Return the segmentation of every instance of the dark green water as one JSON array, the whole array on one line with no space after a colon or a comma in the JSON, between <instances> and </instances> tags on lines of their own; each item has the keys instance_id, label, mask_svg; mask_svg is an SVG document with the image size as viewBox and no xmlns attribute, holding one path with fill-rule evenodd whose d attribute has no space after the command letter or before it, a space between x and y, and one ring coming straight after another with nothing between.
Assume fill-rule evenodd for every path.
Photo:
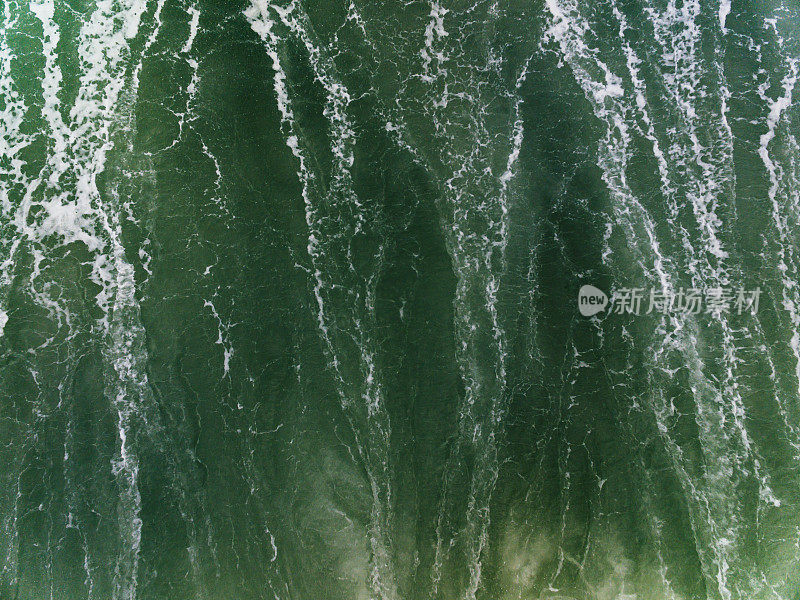
<instances>
[{"instance_id":1,"label":"dark green water","mask_svg":"<svg viewBox=\"0 0 800 600\"><path fill-rule=\"evenodd\" d=\"M800 3L744 0L523 0L0 0L0 600L545 600L800 600L800 109ZM584 283L603 289L761 289L760 306L754 312L580 315L577 294Z\"/></svg>"}]
</instances>

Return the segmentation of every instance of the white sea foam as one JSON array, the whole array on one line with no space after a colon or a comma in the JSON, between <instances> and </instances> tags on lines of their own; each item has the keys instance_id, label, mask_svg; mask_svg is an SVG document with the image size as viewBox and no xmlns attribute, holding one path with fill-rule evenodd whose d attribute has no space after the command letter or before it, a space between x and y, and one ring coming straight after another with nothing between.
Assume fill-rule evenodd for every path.
<instances>
[{"instance_id":1,"label":"white sea foam","mask_svg":"<svg viewBox=\"0 0 800 600\"><path fill-rule=\"evenodd\" d=\"M45 239L63 244L83 243L91 254L91 279L101 287L96 299L104 314L99 329L109 342L103 354L115 373L105 381L117 413L119 452L113 463L120 496L120 536L114 583L114 599L126 600L135 598L142 522L140 516L141 499L138 489L138 458L129 438L133 420L149 396L147 379L143 366L143 330L139 321L133 269L126 259L121 240L119 199L112 190L110 198L102 197L96 179L106 168L106 158L112 147L112 134L127 109L123 100L123 89L130 84L135 95L140 65L135 68L132 81L126 75L131 53L128 43L137 36L147 4L144 0L100 0L82 26L77 40L80 74L77 94L66 119L61 98L62 76L57 55L61 33L54 19L55 6L52 0L30 3L30 10L41 23L44 70L41 82L43 103L42 114L47 125L48 151L46 162L37 179L31 182L14 213L14 224L34 256L32 282L36 281L47 261L42 245ZM31 293L35 300L69 324L70 315L57 301L49 297L47 284L37 290L31 285ZM90 580L92 568L86 546L85 566ZM150 38L151 44L157 34L157 25Z\"/></svg>"},{"instance_id":2,"label":"white sea foam","mask_svg":"<svg viewBox=\"0 0 800 600\"><path fill-rule=\"evenodd\" d=\"M512 186L523 144L522 99L521 88L527 76L527 63L520 69L514 89L508 90L502 100L509 104L510 116L502 135L494 136L489 130L490 107L497 97L487 97L474 82L475 65L466 59L458 38L446 35L446 21L437 3L431 3L430 19L425 31L421 80L428 85L426 105L422 109L430 123L430 134L441 151L444 169L441 179L441 220L443 233L457 279L454 299L457 360L464 387L464 396L459 409L457 440L446 464L436 527L436 543L432 577L432 595L438 594L453 539L446 526L446 516L455 503L466 502L466 559L470 575L462 596L474 599L481 583L491 515L489 508L498 472L498 448L505 412L503 390L506 380L506 337L498 307L498 297L507 244ZM456 498L452 489L454 474L462 470L461 457L466 451L475 457L475 466L469 474L469 492L466 499ZM486 57L480 68L495 77L502 70L502 63L489 42L481 55ZM485 335L493 340L488 356L479 352L479 337ZM489 21L500 18L500 5L485 6Z\"/></svg>"},{"instance_id":3,"label":"white sea foam","mask_svg":"<svg viewBox=\"0 0 800 600\"><path fill-rule=\"evenodd\" d=\"M360 290L362 283L346 284L332 278L338 273L349 277L352 266L343 272L338 260L352 260L341 236L347 232L330 230L329 221L345 226L343 215L356 216L356 222L352 236L368 225L364 208L354 191L350 170L354 163L354 133L346 111L351 99L348 91L338 78L335 65L315 41L307 17L295 1L284 7L262 0L253 0L245 12L253 30L263 39L274 70L274 87L287 145L298 161L298 178L301 183L309 234L307 249L312 265L312 286L316 303L317 321L331 369L336 380L341 403L347 414L361 414L361 405L365 410L368 425L364 431L353 426L357 451L366 468L373 497L369 534L372 559L369 580L374 593L387 600L397 597L388 537L388 520L391 508L391 467L388 454L390 430L379 377L376 371L372 337L374 326L374 281L366 281L366 288ZM293 109L289 93L289 82L279 55L284 43L276 31L279 24L305 47L316 79L326 92L326 102L323 113L329 124L330 148L332 159L330 184L323 190L321 181L312 169ZM345 372L340 355L343 350L335 338L343 327L356 339L360 353L357 361L361 374L360 381L355 381ZM337 287L348 290L349 302L345 312L330 309L331 291ZM352 314L346 325L335 321L333 314Z\"/></svg>"},{"instance_id":4,"label":"white sea foam","mask_svg":"<svg viewBox=\"0 0 800 600\"><path fill-rule=\"evenodd\" d=\"M773 160L769 150L771 144L776 137L778 126L784 114L792 104L794 90L798 80L799 72L797 60L788 60L788 72L782 80L783 94L773 101L767 96L768 80L759 87L760 98L767 104L766 132L761 135L758 153L767 171L769 178L768 196L772 207L773 218L778 235L779 255L778 269L781 274L783 286L783 307L787 312L793 327L790 345L795 359L796 377L800 387L800 293L791 268L795 260L791 226L785 211L779 201L779 192L781 188L781 179L784 174L779 165Z\"/></svg>"},{"instance_id":5,"label":"white sea foam","mask_svg":"<svg viewBox=\"0 0 800 600\"><path fill-rule=\"evenodd\" d=\"M720 540L737 539L738 523L727 499L736 495L716 493L729 487L734 464L740 469L752 446L744 425L742 400L734 382L733 366L737 363L733 334L727 324L722 325L727 364L724 394L705 375L702 362L690 343L681 342L692 323L670 322L664 350L685 354L693 373L695 401L707 451L721 458L708 475L714 494L699 491L680 463L682 452L669 437L669 404L664 404L656 389L654 406L662 433L676 461L675 468L698 514L691 516L702 536L709 535L714 569L704 567L709 578L714 579L723 599L730 596L727 574L734 549ZM677 170L679 180L689 182L688 196L703 238L705 251L720 261L728 257L717 234L721 222L716 214L722 169L711 152L701 146L694 97L684 97L684 91L699 89L695 50L699 34L695 19L700 6L695 2L683 3L681 8L671 1L664 14L649 10L658 41L665 49L664 60L673 67L662 75L687 125L688 146L672 143L667 152L662 151L652 120L646 112L647 104L644 84L638 74L639 59L623 38L623 45L634 92L635 108L642 114L645 127L643 133L652 143L659 167L662 191L668 199L672 219L679 211L672 172ZM638 218L652 247L655 275L663 287L668 287L675 278L670 262L661 254L651 219L628 189L624 170L629 158L629 115L634 106L618 95L604 93L612 79L606 67L584 40L584 35L590 28L580 15L578 7L571 3L560 5L552 1L547 3L553 20L547 35L558 42L562 54L592 103L595 114L607 124L607 134L600 144L600 161L606 183L620 204L616 224L627 227L629 240L643 239L636 228L631 226L631 217ZM717 418L729 399L735 433L740 437L741 450L730 456L724 446L729 435ZM689 263L689 271L706 281L728 281L723 266L713 266L704 258ZM753 464L761 483L762 496L774 505L778 502L771 493L767 478L759 473L760 465L757 457L752 457ZM693 256L692 243L683 231L683 243L689 257ZM627 25L620 11L615 10L623 36ZM706 540L697 539L698 554L705 556ZM690 169L691 163L700 168L703 177L696 177ZM683 30L676 38L673 34L676 27ZM730 131L722 122L719 131ZM722 164L728 164L729 156L723 156ZM603 256L611 256L608 247ZM720 113L724 119L724 102ZM705 523L713 523L710 530Z\"/></svg>"},{"instance_id":6,"label":"white sea foam","mask_svg":"<svg viewBox=\"0 0 800 600\"><path fill-rule=\"evenodd\" d=\"M12 199L29 187L30 183L24 172L25 163L20 157L20 153L33 141L34 136L20 132L28 109L12 78L12 64L17 58L8 43L8 33L17 27L18 19L16 13L12 14L10 2L6 2L3 7L2 22L0 26L0 95L3 99L3 108L0 112L0 168L0 213L6 221L12 219L15 201ZM3 259L0 263L0 335L1 337L8 319L6 294L12 284L16 253L20 246L21 236L12 234L2 240Z\"/></svg>"},{"instance_id":7,"label":"white sea foam","mask_svg":"<svg viewBox=\"0 0 800 600\"><path fill-rule=\"evenodd\" d=\"M438 76L432 72L431 67L435 61L437 69L441 69L447 58L445 53L436 49L436 42L449 35L444 26L444 17L449 11L441 6L438 0L430 3L430 20L426 28L424 38L425 42L424 47L420 52L423 62L423 72L421 76L424 81L431 82Z\"/></svg>"},{"instance_id":8,"label":"white sea foam","mask_svg":"<svg viewBox=\"0 0 800 600\"><path fill-rule=\"evenodd\" d=\"M729 284L730 275L723 261L728 257L717 234L721 221L715 214L721 195L733 192L733 135L727 116L731 94L725 79L721 56L713 66L718 79L719 117L703 122L696 108L708 95L699 84L697 47L700 39L700 31L696 23L699 5L686 2L681 8L671 1L663 13L649 9L658 42L663 48L663 60L672 74L663 78L682 115L682 122L687 125L686 131L671 132L669 137L679 140L686 134L689 145L673 142L669 149L670 169L676 171L676 178L689 183L689 197L699 224L705 252L719 260L714 266L706 255L696 256L694 245L684 234L683 248L689 260L688 269L698 287L712 287ZM719 322L723 339L723 350L726 357L724 395L716 399L720 405L729 404L725 411L730 413L735 427L731 434L740 437L740 445L733 455L738 468L746 469L746 461L752 461L753 470L761 485L761 496L775 504L768 477L762 470L760 459L749 438L743 419L744 410L743 399L736 383L738 359L736 347L736 335L723 317ZM715 137L704 147L700 144L698 131L710 125L709 132ZM735 213L735 203L730 198L727 204L731 213ZM693 164L701 167L702 175L697 176L692 169ZM721 434L715 434L708 439L718 438ZM679 32L676 43L675 31Z\"/></svg>"},{"instance_id":9,"label":"white sea foam","mask_svg":"<svg viewBox=\"0 0 800 600\"><path fill-rule=\"evenodd\" d=\"M209 300L204 300L204 307L209 308L217 322L218 330L218 337L215 343L222 346L223 354L223 376L228 376L230 368L230 360L234 354L234 349L229 340L229 332L230 324L223 322L213 302Z\"/></svg>"},{"instance_id":10,"label":"white sea foam","mask_svg":"<svg viewBox=\"0 0 800 600\"><path fill-rule=\"evenodd\" d=\"M181 53L186 54L191 52L194 41L198 32L200 13L196 6L190 6L187 10L191 17L189 25L189 35L185 44L181 50Z\"/></svg>"},{"instance_id":11,"label":"white sea foam","mask_svg":"<svg viewBox=\"0 0 800 600\"><path fill-rule=\"evenodd\" d=\"M718 14L721 30L727 34L726 21L731 11L731 0L721 0L718 12Z\"/></svg>"}]
</instances>

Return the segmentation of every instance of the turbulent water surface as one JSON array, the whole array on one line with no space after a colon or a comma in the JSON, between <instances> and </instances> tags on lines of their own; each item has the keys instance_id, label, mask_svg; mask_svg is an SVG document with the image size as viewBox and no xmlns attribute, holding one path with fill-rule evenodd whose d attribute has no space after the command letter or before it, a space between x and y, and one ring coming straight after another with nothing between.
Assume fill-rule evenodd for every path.
<instances>
[{"instance_id":1,"label":"turbulent water surface","mask_svg":"<svg viewBox=\"0 0 800 600\"><path fill-rule=\"evenodd\" d=\"M800 600L800 109L800 4L793 0L116 0L0 0L0 600L513 600ZM603 289L761 289L759 310L580 315L576 295L585 283Z\"/></svg>"}]
</instances>

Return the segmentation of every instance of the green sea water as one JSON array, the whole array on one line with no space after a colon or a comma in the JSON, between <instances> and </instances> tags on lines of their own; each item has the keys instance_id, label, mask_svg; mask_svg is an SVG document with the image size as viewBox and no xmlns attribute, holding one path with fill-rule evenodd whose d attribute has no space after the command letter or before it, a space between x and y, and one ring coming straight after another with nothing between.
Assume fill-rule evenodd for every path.
<instances>
[{"instance_id":1,"label":"green sea water","mask_svg":"<svg viewBox=\"0 0 800 600\"><path fill-rule=\"evenodd\" d=\"M800 108L800 4L793 0L23 0L0 0L0 600L800 600ZM757 311L648 311L649 292L689 289L761 290ZM606 293L643 289L643 311L581 315L577 292L586 284Z\"/></svg>"}]
</instances>

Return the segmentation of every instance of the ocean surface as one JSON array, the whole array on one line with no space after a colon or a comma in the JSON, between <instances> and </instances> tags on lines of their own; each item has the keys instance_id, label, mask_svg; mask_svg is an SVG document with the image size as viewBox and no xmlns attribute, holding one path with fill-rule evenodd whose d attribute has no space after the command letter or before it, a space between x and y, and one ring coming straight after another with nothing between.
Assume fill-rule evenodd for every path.
<instances>
[{"instance_id":1,"label":"ocean surface","mask_svg":"<svg viewBox=\"0 0 800 600\"><path fill-rule=\"evenodd\" d=\"M102 0L0 0L0 600L800 600L800 2L796 0ZM654 294L667 290L731 291L730 305L711 310L653 310ZM578 293L587 284L613 299L639 289L643 309L581 314ZM741 310L737 297L758 290L759 302Z\"/></svg>"}]
</instances>

